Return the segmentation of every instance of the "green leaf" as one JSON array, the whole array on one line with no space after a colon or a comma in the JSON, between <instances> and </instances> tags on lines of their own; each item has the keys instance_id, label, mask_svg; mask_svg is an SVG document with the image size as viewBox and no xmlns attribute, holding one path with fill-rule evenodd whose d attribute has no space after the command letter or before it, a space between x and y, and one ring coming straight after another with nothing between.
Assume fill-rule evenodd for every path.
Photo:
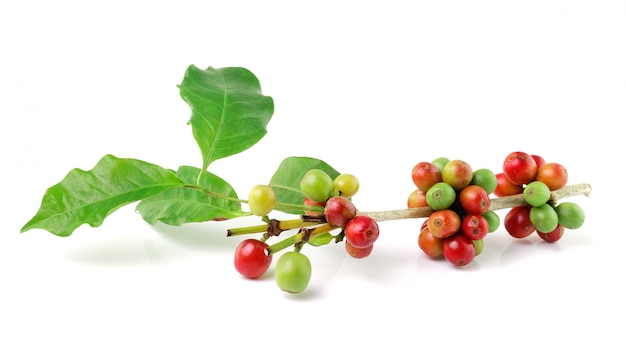
<instances>
[{"instance_id":1,"label":"green leaf","mask_svg":"<svg viewBox=\"0 0 626 339\"><path fill-rule=\"evenodd\" d=\"M319 247L320 246L328 244L333 240L335 239L335 235L334 237L330 232L326 232L310 239L307 243L313 246Z\"/></svg>"},{"instance_id":2,"label":"green leaf","mask_svg":"<svg viewBox=\"0 0 626 339\"><path fill-rule=\"evenodd\" d=\"M316 168L324 171L330 175L333 179L341 174L325 162L318 159L307 157L288 157L282 161L269 182L275 193L277 202L289 204L303 205L304 195L300 189L300 182L305 173L310 169ZM301 214L305 211L295 208L284 208L276 207L277 210L293 214Z\"/></svg>"},{"instance_id":3,"label":"green leaf","mask_svg":"<svg viewBox=\"0 0 626 339\"><path fill-rule=\"evenodd\" d=\"M177 172L177 176L190 185L170 189L162 193L143 200L138 204L136 209L148 223L153 224L159 221L170 225L177 226L191 222L200 222L218 219L227 219L250 214L241 210L241 204L233 187L221 178L209 172L202 176L201 187L194 186L196 179L199 175L201 169L182 165Z\"/></svg>"},{"instance_id":4,"label":"green leaf","mask_svg":"<svg viewBox=\"0 0 626 339\"><path fill-rule=\"evenodd\" d=\"M203 71L192 64L187 70L183 80L179 87L181 97L185 100L192 110L190 121L194 137L202 152L203 162L202 171L206 170L213 161L222 158L244 151L258 142L267 132L266 127L273 115L274 103L271 97L262 95L259 80L248 69L236 67L221 68L217 69L210 67Z\"/></svg>"},{"instance_id":5,"label":"green leaf","mask_svg":"<svg viewBox=\"0 0 626 339\"><path fill-rule=\"evenodd\" d=\"M163 192L174 187L182 187L185 183L176 176L174 172L140 160L119 158L111 155L105 155L92 170L86 171L79 169L72 169L62 181L46 190L40 208L34 217L22 228L21 232L36 228L44 229L58 236L69 236L78 227L83 224L88 224L94 227L100 226L105 218L120 207Z\"/></svg>"}]
</instances>

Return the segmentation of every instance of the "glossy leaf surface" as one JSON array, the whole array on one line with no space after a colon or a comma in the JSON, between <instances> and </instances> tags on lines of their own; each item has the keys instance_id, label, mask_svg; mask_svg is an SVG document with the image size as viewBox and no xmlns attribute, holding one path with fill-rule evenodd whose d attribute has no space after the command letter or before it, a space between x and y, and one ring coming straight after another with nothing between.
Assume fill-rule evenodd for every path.
<instances>
[{"instance_id":1,"label":"glossy leaf surface","mask_svg":"<svg viewBox=\"0 0 626 339\"><path fill-rule=\"evenodd\" d=\"M274 106L273 99L262 94L259 80L248 69L237 67L200 69L191 64L185 73L183 81L179 86L181 96L190 107L192 112L190 120L194 137L200 148L203 159L203 165L202 170L206 170L213 161L239 153L249 148L259 141L267 132L266 128L273 114Z\"/></svg>"},{"instance_id":2,"label":"glossy leaf surface","mask_svg":"<svg viewBox=\"0 0 626 339\"><path fill-rule=\"evenodd\" d=\"M88 224L94 227L100 226L105 218L120 207L158 194L175 187L180 187L185 184L174 172L140 160L124 158L118 158L112 155L106 155L90 170L73 169L57 184L47 189L42 200L39 210L33 218L22 227L21 232L36 228L44 229L56 235L63 236L69 236L78 227L83 224Z\"/></svg>"},{"instance_id":3,"label":"glossy leaf surface","mask_svg":"<svg viewBox=\"0 0 626 339\"><path fill-rule=\"evenodd\" d=\"M181 166L176 175L189 185L176 187L154 196L145 199L138 204L137 209L147 223L154 224L159 221L167 224L177 226L191 222L200 222L217 219L227 219L250 214L241 210L241 203L237 201L237 195L232 186L220 177L208 172L203 175L200 188L195 186L195 180L199 175L200 169L188 166Z\"/></svg>"},{"instance_id":4,"label":"glossy leaf surface","mask_svg":"<svg viewBox=\"0 0 626 339\"><path fill-rule=\"evenodd\" d=\"M328 232L319 235L309 240L308 243L309 244L313 246L322 246L330 243L330 242L335 240L335 237L331 234Z\"/></svg>"},{"instance_id":5,"label":"glossy leaf surface","mask_svg":"<svg viewBox=\"0 0 626 339\"><path fill-rule=\"evenodd\" d=\"M319 159L307 157L288 157L283 160L271 178L270 183L276 195L276 200L281 203L303 205L304 195L300 189L300 182L305 173L310 169L316 168L324 171L330 175L333 179L341 174L325 162ZM293 214L303 214L303 209L285 207L277 207L277 210Z\"/></svg>"}]
</instances>

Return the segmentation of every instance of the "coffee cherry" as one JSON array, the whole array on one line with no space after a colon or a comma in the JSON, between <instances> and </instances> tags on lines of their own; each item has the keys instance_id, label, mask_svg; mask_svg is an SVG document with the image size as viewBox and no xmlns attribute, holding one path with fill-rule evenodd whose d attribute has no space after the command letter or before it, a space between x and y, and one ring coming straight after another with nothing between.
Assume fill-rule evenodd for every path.
<instances>
[{"instance_id":1,"label":"coffee cherry","mask_svg":"<svg viewBox=\"0 0 626 339\"><path fill-rule=\"evenodd\" d=\"M492 171L486 168L482 168L474 171L473 175L472 180L469 184L481 186L486 191L488 195L492 194L495 190L498 184L496 176Z\"/></svg>"},{"instance_id":2,"label":"coffee cherry","mask_svg":"<svg viewBox=\"0 0 626 339\"><path fill-rule=\"evenodd\" d=\"M274 191L270 186L266 185L256 185L250 190L248 198L248 204L251 211L254 215L260 216L264 216L273 210L276 201L276 197Z\"/></svg>"},{"instance_id":3,"label":"coffee cherry","mask_svg":"<svg viewBox=\"0 0 626 339\"><path fill-rule=\"evenodd\" d=\"M354 196L358 192L359 188L359 182L355 175L345 173L347 174L341 174L334 179L333 182L334 191L334 195L342 196L348 198Z\"/></svg>"},{"instance_id":4,"label":"coffee cherry","mask_svg":"<svg viewBox=\"0 0 626 339\"><path fill-rule=\"evenodd\" d=\"M441 172L436 166L429 162L419 162L413 167L411 175L412 175L412 179L417 188L425 192L429 189L436 183L440 182L442 179Z\"/></svg>"},{"instance_id":5,"label":"coffee cherry","mask_svg":"<svg viewBox=\"0 0 626 339\"><path fill-rule=\"evenodd\" d=\"M345 245L346 252L352 257L357 259L361 259L369 256L373 250L373 244L367 247L363 248L359 248L355 247L347 241L344 241Z\"/></svg>"},{"instance_id":6,"label":"coffee cherry","mask_svg":"<svg viewBox=\"0 0 626 339\"><path fill-rule=\"evenodd\" d=\"M445 166L450 160L448 158L444 157L440 157L431 161L432 164L436 166L439 170L441 172Z\"/></svg>"},{"instance_id":7,"label":"coffee cherry","mask_svg":"<svg viewBox=\"0 0 626 339\"><path fill-rule=\"evenodd\" d=\"M557 213L553 206L546 204L535 206L531 207L529 215L531 222L535 227L539 231L543 233L548 233L554 230L557 226L559 222L559 218Z\"/></svg>"},{"instance_id":8,"label":"coffee cherry","mask_svg":"<svg viewBox=\"0 0 626 339\"><path fill-rule=\"evenodd\" d=\"M505 159L503 166L503 172L513 185L525 185L535 180L537 172L537 164L532 156L523 152L517 151L509 154Z\"/></svg>"},{"instance_id":9,"label":"coffee cherry","mask_svg":"<svg viewBox=\"0 0 626 339\"><path fill-rule=\"evenodd\" d=\"M357 212L356 208L352 202L346 198L339 196L335 196L328 199L325 206L324 213L327 222L332 226L342 227L346 225L351 219L355 217Z\"/></svg>"},{"instance_id":10,"label":"coffee cherry","mask_svg":"<svg viewBox=\"0 0 626 339\"><path fill-rule=\"evenodd\" d=\"M450 160L444 167L441 174L443 181L449 184L457 191L459 191L468 185L469 185L473 177L473 171L471 167L467 162L460 160Z\"/></svg>"},{"instance_id":11,"label":"coffee cherry","mask_svg":"<svg viewBox=\"0 0 626 339\"><path fill-rule=\"evenodd\" d=\"M484 248L484 240L482 239L478 240L473 240L474 245L475 249L475 256L477 256L482 253L482 252Z\"/></svg>"},{"instance_id":12,"label":"coffee cherry","mask_svg":"<svg viewBox=\"0 0 626 339\"><path fill-rule=\"evenodd\" d=\"M577 204L573 202L562 202L556 206L556 210L558 217L559 223L566 228L571 229L575 229L580 228L583 224L585 220L585 214L582 208Z\"/></svg>"},{"instance_id":13,"label":"coffee cherry","mask_svg":"<svg viewBox=\"0 0 626 339\"><path fill-rule=\"evenodd\" d=\"M435 259L443 257L443 239L434 236L427 227L423 227L418 236L418 245L421 250L429 257Z\"/></svg>"},{"instance_id":14,"label":"coffee cherry","mask_svg":"<svg viewBox=\"0 0 626 339\"><path fill-rule=\"evenodd\" d=\"M495 231L499 228L500 222L500 218L496 212L490 210L486 212L481 215L488 221L489 229L489 233L491 233Z\"/></svg>"},{"instance_id":15,"label":"coffee cherry","mask_svg":"<svg viewBox=\"0 0 626 339\"><path fill-rule=\"evenodd\" d=\"M456 233L460 230L461 224L461 220L458 214L454 211L450 209L446 209L444 210L439 210L432 213L428 218L428 228L433 235L434 236L440 238L445 238L450 236Z\"/></svg>"},{"instance_id":16,"label":"coffee cherry","mask_svg":"<svg viewBox=\"0 0 626 339\"><path fill-rule=\"evenodd\" d=\"M507 177L504 173L497 173L496 176L497 182L497 186L493 193L498 197L503 197L518 194L523 194L523 186L521 185L513 184Z\"/></svg>"},{"instance_id":17,"label":"coffee cherry","mask_svg":"<svg viewBox=\"0 0 626 339\"><path fill-rule=\"evenodd\" d=\"M407 207L410 208L428 207L428 203L426 197L426 192L422 191L419 189L414 189L416 190L412 191L407 200Z\"/></svg>"},{"instance_id":18,"label":"coffee cherry","mask_svg":"<svg viewBox=\"0 0 626 339\"><path fill-rule=\"evenodd\" d=\"M531 155L535 161L537 166L537 168L539 168L544 164L546 163L545 159L542 157L538 155L533 155L535 154Z\"/></svg>"},{"instance_id":19,"label":"coffee cherry","mask_svg":"<svg viewBox=\"0 0 626 339\"><path fill-rule=\"evenodd\" d=\"M265 250L268 246L267 244L255 239L245 239L237 247L235 251L234 261L234 265L237 271L245 277L252 279L256 279L265 273L271 264L272 260L272 256L266 255Z\"/></svg>"},{"instance_id":20,"label":"coffee cherry","mask_svg":"<svg viewBox=\"0 0 626 339\"><path fill-rule=\"evenodd\" d=\"M468 185L460 191L458 199L464 211L469 214L474 214L481 215L489 209L490 205L490 199L487 193L483 187L476 185Z\"/></svg>"},{"instance_id":21,"label":"coffee cherry","mask_svg":"<svg viewBox=\"0 0 626 339\"><path fill-rule=\"evenodd\" d=\"M301 293L307 288L311 278L312 270L311 263L307 256L299 252L291 251L293 252L287 252L280 256L276 262L274 275L276 283L280 289L286 292L294 294Z\"/></svg>"},{"instance_id":22,"label":"coffee cherry","mask_svg":"<svg viewBox=\"0 0 626 339\"><path fill-rule=\"evenodd\" d=\"M527 205L523 205L514 207L509 210L505 216L504 220L504 224L505 228L510 235L515 238L524 238L535 232L536 228L532 223L530 219L530 207Z\"/></svg>"},{"instance_id":23,"label":"coffee cherry","mask_svg":"<svg viewBox=\"0 0 626 339\"><path fill-rule=\"evenodd\" d=\"M466 236L472 240L480 240L484 238L489 232L489 225L487 219L480 215L471 214L464 217L461 222L461 230Z\"/></svg>"},{"instance_id":24,"label":"coffee cherry","mask_svg":"<svg viewBox=\"0 0 626 339\"><path fill-rule=\"evenodd\" d=\"M547 233L541 232L538 229L537 232L538 236L545 241L551 243L558 241L562 236L564 233L565 227L561 226L563 225L559 225L552 231Z\"/></svg>"},{"instance_id":25,"label":"coffee cherry","mask_svg":"<svg viewBox=\"0 0 626 339\"><path fill-rule=\"evenodd\" d=\"M440 182L433 185L426 193L426 199L429 207L434 210L440 210L447 209L455 202L456 198L456 192L452 186L448 183L444 182Z\"/></svg>"},{"instance_id":26,"label":"coffee cherry","mask_svg":"<svg viewBox=\"0 0 626 339\"><path fill-rule=\"evenodd\" d=\"M550 198L551 194L550 189L546 184L540 181L533 181L526 186L523 191L523 195L526 202L532 206L539 206L547 203Z\"/></svg>"},{"instance_id":27,"label":"coffee cherry","mask_svg":"<svg viewBox=\"0 0 626 339\"><path fill-rule=\"evenodd\" d=\"M554 191L563 188L567 183L568 179L568 175L567 171L563 165L556 163L547 163L538 168L537 173L536 180L540 181L544 183L548 186L550 190Z\"/></svg>"},{"instance_id":28,"label":"coffee cherry","mask_svg":"<svg viewBox=\"0 0 626 339\"><path fill-rule=\"evenodd\" d=\"M319 169L311 169L305 173L300 182L300 189L304 195L314 201L320 202L324 202L332 195L334 186L333 185L333 179L325 172Z\"/></svg>"},{"instance_id":29,"label":"coffee cherry","mask_svg":"<svg viewBox=\"0 0 626 339\"><path fill-rule=\"evenodd\" d=\"M344 229L345 236L345 240L349 242L353 246L357 248L366 248L373 244L377 239L379 235L379 228L377 222L369 216L359 215L350 220L346 225Z\"/></svg>"},{"instance_id":30,"label":"coffee cherry","mask_svg":"<svg viewBox=\"0 0 626 339\"><path fill-rule=\"evenodd\" d=\"M443 255L449 262L456 266L464 266L470 263L474 258L476 254L476 250L473 241L462 233L457 233L447 238L443 239Z\"/></svg>"}]
</instances>

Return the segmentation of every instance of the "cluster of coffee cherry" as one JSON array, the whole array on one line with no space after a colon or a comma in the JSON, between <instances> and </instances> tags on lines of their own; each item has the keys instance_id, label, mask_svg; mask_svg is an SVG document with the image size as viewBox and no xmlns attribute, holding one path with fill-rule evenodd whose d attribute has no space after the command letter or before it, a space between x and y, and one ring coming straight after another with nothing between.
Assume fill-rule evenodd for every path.
<instances>
[{"instance_id":1,"label":"cluster of coffee cherry","mask_svg":"<svg viewBox=\"0 0 626 339\"><path fill-rule=\"evenodd\" d=\"M258 185L252 188L247 201L252 214L263 217L267 222L267 227L262 229L264 233L261 239L247 239L240 243L235 252L235 267L239 273L248 278L258 278L266 272L271 264L273 254L292 245L293 250L283 254L277 259L274 275L277 284L281 290L291 293L301 293L307 286L311 276L311 264L307 256L300 252L304 243L316 244L315 237L324 238L319 244L325 244L333 240L337 242L343 241L347 253L352 257L360 259L369 256L379 235L379 225L372 217L365 215L357 215L357 210L351 199L359 189L359 180L353 174L341 174L333 179L327 172L319 169L309 169L300 180L300 189L304 196L302 205L304 212L300 219L280 221L268 218L267 214L275 208L276 197L270 185ZM300 229L297 234L271 246L266 243L268 239L290 229ZM335 235L330 233L335 230L339 230Z\"/></svg>"},{"instance_id":2,"label":"cluster of coffee cherry","mask_svg":"<svg viewBox=\"0 0 626 339\"><path fill-rule=\"evenodd\" d=\"M409 196L407 203L409 208L430 207L434 212L424 220L418 239L418 244L421 250L431 258L444 258L456 266L464 266L471 262L482 250L485 236L496 229L500 223L499 218L493 211L489 210L491 201L489 195L496 189L497 183L496 175L488 169L481 169L474 171L468 163L462 160L450 160L446 158L438 158L431 162L420 162L413 167L411 175L416 188Z\"/></svg>"},{"instance_id":3,"label":"cluster of coffee cherry","mask_svg":"<svg viewBox=\"0 0 626 339\"><path fill-rule=\"evenodd\" d=\"M336 239L339 241L344 240L346 251L349 255L355 258L363 258L369 256L379 235L379 228L377 222L372 218L366 215L357 215L357 209L350 199L357 193L359 186L358 178L351 174L340 174L334 180L324 171L317 169L311 169L305 173L300 183L300 187L304 195L304 205L323 207L323 211L306 210L305 214L313 217L317 216L321 217L320 221L326 222L332 227L342 229Z\"/></svg>"},{"instance_id":4,"label":"cluster of coffee cherry","mask_svg":"<svg viewBox=\"0 0 626 339\"><path fill-rule=\"evenodd\" d=\"M584 210L574 202L558 202L552 197L552 193L565 187L568 180L567 171L563 165L553 162L548 163L540 156L517 151L511 153L505 158L501 172L495 173L488 169L481 169L474 171L465 161L439 158L429 162L420 162L412 169L412 179L417 187L408 197L407 204L408 208L418 208L427 207L434 210L423 223L418 239L418 245L425 254L432 258L444 258L456 266L464 266L471 262L473 258L482 252L484 245L483 237L499 228L500 218L490 207L490 194L500 198L507 197L521 196L523 200L507 212L504 219L504 225L508 233L515 238L523 238L535 233L542 239L548 242L557 242L562 236L565 229L576 229L582 226L585 218Z\"/></svg>"},{"instance_id":5,"label":"cluster of coffee cherry","mask_svg":"<svg viewBox=\"0 0 626 339\"><path fill-rule=\"evenodd\" d=\"M565 229L576 229L582 226L585 216L583 209L577 204L573 202L558 202L551 199L551 192L558 190L566 186L568 179L568 174L566 169L562 164L554 162L546 162L543 157L522 152L512 152L505 159L502 170L497 176L498 186L494 193L498 198L522 193L525 204L511 208L507 213L504 219L505 228L510 235L516 238L524 238L534 233L547 242L557 242L562 236Z\"/></svg>"}]
</instances>

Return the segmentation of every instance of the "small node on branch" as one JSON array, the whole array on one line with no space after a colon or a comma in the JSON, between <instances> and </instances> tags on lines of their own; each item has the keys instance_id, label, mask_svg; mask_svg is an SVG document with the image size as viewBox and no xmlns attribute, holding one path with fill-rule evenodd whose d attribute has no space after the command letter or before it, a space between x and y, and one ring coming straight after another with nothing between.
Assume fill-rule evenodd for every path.
<instances>
[{"instance_id":1,"label":"small node on branch","mask_svg":"<svg viewBox=\"0 0 626 339\"><path fill-rule=\"evenodd\" d=\"M280 221L276 219L271 219L268 224L267 232L268 236L278 236L282 233L283 229L280 228Z\"/></svg>"},{"instance_id":2,"label":"small node on branch","mask_svg":"<svg viewBox=\"0 0 626 339\"><path fill-rule=\"evenodd\" d=\"M322 215L301 215L301 218L302 222L307 223L326 223L326 220L324 216Z\"/></svg>"},{"instance_id":3,"label":"small node on branch","mask_svg":"<svg viewBox=\"0 0 626 339\"><path fill-rule=\"evenodd\" d=\"M299 232L301 235L301 242L304 243L308 242L311 234L311 230L303 227L303 228L300 229Z\"/></svg>"}]
</instances>

